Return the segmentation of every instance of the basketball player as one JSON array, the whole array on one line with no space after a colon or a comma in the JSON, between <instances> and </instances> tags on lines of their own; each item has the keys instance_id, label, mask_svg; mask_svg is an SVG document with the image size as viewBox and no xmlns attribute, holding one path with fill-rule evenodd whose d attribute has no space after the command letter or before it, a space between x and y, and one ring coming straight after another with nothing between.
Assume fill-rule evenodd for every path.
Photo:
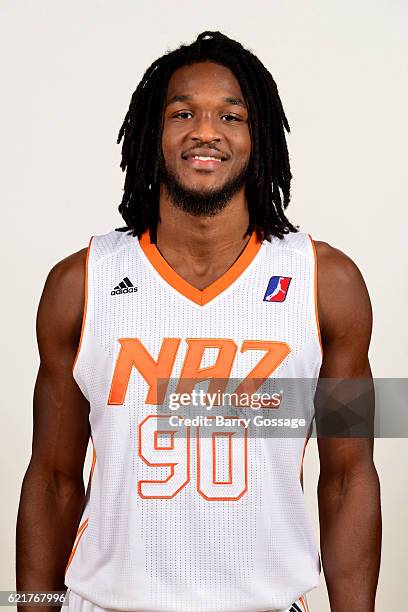
<instances>
[{"instance_id":1,"label":"basketball player","mask_svg":"<svg viewBox=\"0 0 408 612\"><path fill-rule=\"evenodd\" d=\"M165 394L158 381L177 380L180 389L192 394L195 384L205 381L213 388L224 379L243 390L254 380L371 377L368 353L371 331L371 306L365 283L355 263L341 251L298 230L284 215L290 199L291 175L284 131L290 129L272 76L252 53L219 32L203 32L190 46L183 46L152 63L134 93L117 141L123 140L121 167L127 172L120 210L127 226L91 237L89 246L59 262L49 273L39 307L37 327L41 362L34 394L34 427L32 457L23 482L17 525L17 589L22 590L69 590L69 609L85 611L118 610L193 612L308 611L307 593L319 584L320 557L304 508L301 472L312 417L313 393L296 402L284 398L280 410L300 409L308 426L303 437L248 436L241 424L232 424L206 435L204 427L181 425L172 432L159 427L166 413ZM372 454L372 439L322 438L318 440L321 468L318 490L321 556L332 612L373 612L379 567L381 539L379 485ZM82 475L89 436L93 446L93 460L86 495Z\"/></svg>"}]
</instances>

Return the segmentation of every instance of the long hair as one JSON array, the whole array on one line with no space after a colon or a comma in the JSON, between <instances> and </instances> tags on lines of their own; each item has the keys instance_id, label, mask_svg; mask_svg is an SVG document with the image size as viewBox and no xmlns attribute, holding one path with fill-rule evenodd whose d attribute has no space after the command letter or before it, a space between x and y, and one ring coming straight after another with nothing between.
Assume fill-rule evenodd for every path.
<instances>
[{"instance_id":1,"label":"long hair","mask_svg":"<svg viewBox=\"0 0 408 612\"><path fill-rule=\"evenodd\" d=\"M123 197L119 207L119 211L127 225L118 231L132 230L139 238L147 228L155 243L159 211L160 166L162 158L162 119L168 84L171 76L178 67L211 60L230 69L239 83L249 111L249 123L252 147L249 163L249 179L245 187L248 204L249 218L248 235L255 230L259 238L270 240L271 235L282 238L284 234L299 231L286 217L284 212L290 201L291 173L285 131L291 131L281 102L276 84L271 74L257 57L238 42L219 32L204 31L189 45L183 45L159 58L148 68L132 96L128 111L119 132L117 143L123 138L121 168L126 172Z\"/></svg>"}]
</instances>

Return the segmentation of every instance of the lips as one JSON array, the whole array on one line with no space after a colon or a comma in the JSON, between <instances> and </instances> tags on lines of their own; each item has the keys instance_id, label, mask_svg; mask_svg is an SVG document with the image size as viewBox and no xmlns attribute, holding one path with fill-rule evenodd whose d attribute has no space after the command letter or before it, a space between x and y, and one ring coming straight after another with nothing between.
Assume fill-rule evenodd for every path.
<instances>
[{"instance_id":1,"label":"lips","mask_svg":"<svg viewBox=\"0 0 408 612\"><path fill-rule=\"evenodd\" d=\"M222 162L227 160L228 156L217 150L200 148L201 149L193 149L182 155L182 159L186 161L188 165L192 168L211 171L219 168Z\"/></svg>"},{"instance_id":2,"label":"lips","mask_svg":"<svg viewBox=\"0 0 408 612\"><path fill-rule=\"evenodd\" d=\"M204 162L211 162L218 163L224 161L228 159L227 155L217 150L213 149L207 149L202 148L198 149L193 149L182 155L183 160L194 160Z\"/></svg>"},{"instance_id":3,"label":"lips","mask_svg":"<svg viewBox=\"0 0 408 612\"><path fill-rule=\"evenodd\" d=\"M190 157L184 161L192 168L211 171L218 169L221 166L222 160L218 159L202 157Z\"/></svg>"}]
</instances>

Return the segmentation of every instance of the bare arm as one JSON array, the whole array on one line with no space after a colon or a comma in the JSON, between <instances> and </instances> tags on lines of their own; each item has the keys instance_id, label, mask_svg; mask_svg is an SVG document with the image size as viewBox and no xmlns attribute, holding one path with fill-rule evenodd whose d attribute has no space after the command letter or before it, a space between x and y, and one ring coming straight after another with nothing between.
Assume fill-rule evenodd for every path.
<instances>
[{"instance_id":1,"label":"bare arm","mask_svg":"<svg viewBox=\"0 0 408 612\"><path fill-rule=\"evenodd\" d=\"M381 536L380 486L373 460L373 438L369 436L361 437L318 437L318 444L320 460L320 473L318 491L322 561L332 612L373 612L380 564ZM345 254L325 243L316 242L318 265L318 297L320 321L324 356L319 381L324 378L349 379L365 379L367 387L372 386L372 376L368 358L368 352L372 327L372 310L366 286L358 268ZM367 405L368 414L372 407Z\"/></svg>"},{"instance_id":2,"label":"bare arm","mask_svg":"<svg viewBox=\"0 0 408 612\"><path fill-rule=\"evenodd\" d=\"M84 502L83 468L89 436L89 404L80 391L72 376L72 367L80 338L83 310L86 248L57 263L48 275L40 302L37 317L37 335L40 357L40 365L34 391L32 455L22 483L16 530L16 590L36 591L65 590L64 579L65 568L72 548ZM20 612L35 612L36 608L19 606Z\"/></svg>"}]
</instances>

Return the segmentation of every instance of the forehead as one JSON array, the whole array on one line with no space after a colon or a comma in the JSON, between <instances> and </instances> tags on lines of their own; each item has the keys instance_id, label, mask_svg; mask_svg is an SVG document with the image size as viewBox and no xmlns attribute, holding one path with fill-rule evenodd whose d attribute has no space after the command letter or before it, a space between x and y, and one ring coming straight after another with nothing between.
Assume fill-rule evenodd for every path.
<instances>
[{"instance_id":1,"label":"forehead","mask_svg":"<svg viewBox=\"0 0 408 612\"><path fill-rule=\"evenodd\" d=\"M175 70L169 81L166 98L166 103L170 103L175 96L189 96L194 97L204 94L209 93L213 96L223 97L227 96L239 98L244 104L244 97L238 81L230 69L222 65L207 61L184 66Z\"/></svg>"}]
</instances>

